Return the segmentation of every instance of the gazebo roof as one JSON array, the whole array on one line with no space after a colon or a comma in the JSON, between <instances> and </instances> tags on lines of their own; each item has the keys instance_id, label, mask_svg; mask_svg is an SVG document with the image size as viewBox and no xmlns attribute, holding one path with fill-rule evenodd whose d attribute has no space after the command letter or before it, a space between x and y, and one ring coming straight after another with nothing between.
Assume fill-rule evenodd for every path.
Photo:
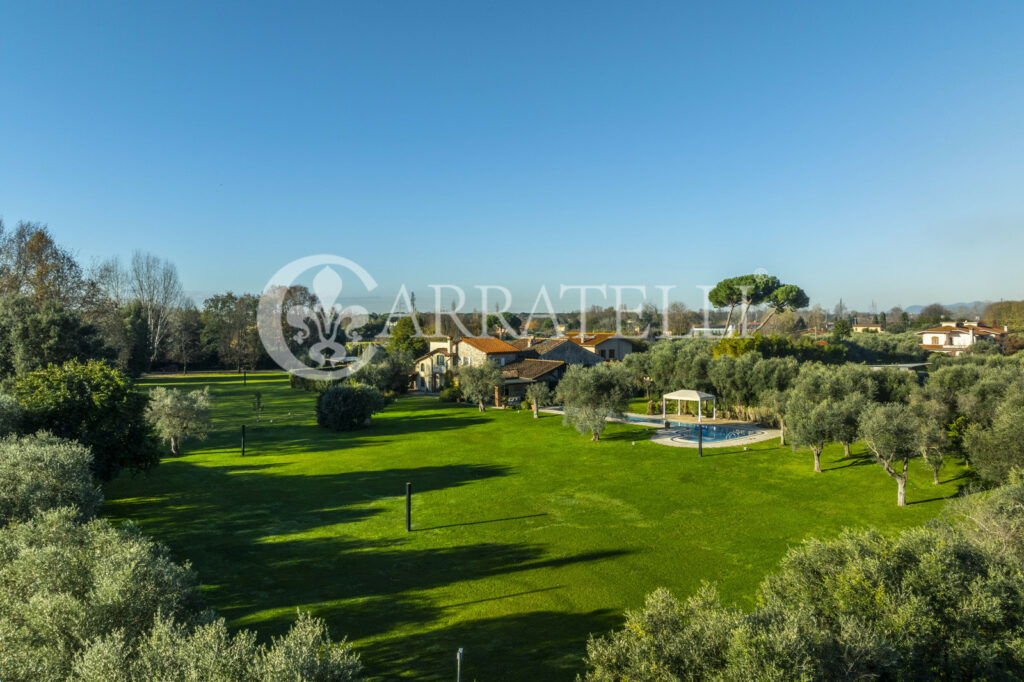
<instances>
[{"instance_id":1,"label":"gazebo roof","mask_svg":"<svg viewBox=\"0 0 1024 682\"><path fill-rule=\"evenodd\" d=\"M712 399L716 399L714 395L694 390L680 390L662 395L664 399L676 400L697 401Z\"/></svg>"}]
</instances>

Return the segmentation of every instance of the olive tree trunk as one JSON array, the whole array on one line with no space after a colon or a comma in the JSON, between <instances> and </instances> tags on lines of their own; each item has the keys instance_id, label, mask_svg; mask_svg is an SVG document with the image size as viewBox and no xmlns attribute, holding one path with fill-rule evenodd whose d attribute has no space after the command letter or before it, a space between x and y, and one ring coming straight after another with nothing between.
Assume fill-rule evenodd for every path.
<instances>
[{"instance_id":1,"label":"olive tree trunk","mask_svg":"<svg viewBox=\"0 0 1024 682\"><path fill-rule=\"evenodd\" d=\"M822 473L820 462L820 457L823 447L824 446L816 446L811 448L814 456L814 471L818 473Z\"/></svg>"}]
</instances>

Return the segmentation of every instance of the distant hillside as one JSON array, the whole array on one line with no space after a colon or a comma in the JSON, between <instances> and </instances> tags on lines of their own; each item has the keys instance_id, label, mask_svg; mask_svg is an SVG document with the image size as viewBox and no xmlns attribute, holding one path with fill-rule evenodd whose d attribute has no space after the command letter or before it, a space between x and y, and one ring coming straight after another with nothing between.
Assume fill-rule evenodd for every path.
<instances>
[{"instance_id":1,"label":"distant hillside","mask_svg":"<svg viewBox=\"0 0 1024 682\"><path fill-rule=\"evenodd\" d=\"M992 301L974 301L972 302L960 302L949 304L942 304L947 310L954 311L961 309L965 309L980 315L984 308ZM926 305L912 305L903 309L909 313L918 314Z\"/></svg>"}]
</instances>

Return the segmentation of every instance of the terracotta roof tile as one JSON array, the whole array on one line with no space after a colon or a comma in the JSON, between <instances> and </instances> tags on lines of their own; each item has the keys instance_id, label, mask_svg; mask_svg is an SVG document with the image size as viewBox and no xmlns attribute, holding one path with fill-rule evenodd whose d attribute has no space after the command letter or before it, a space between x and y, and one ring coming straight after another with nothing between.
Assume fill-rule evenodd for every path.
<instances>
[{"instance_id":1,"label":"terracotta roof tile","mask_svg":"<svg viewBox=\"0 0 1024 682\"><path fill-rule=\"evenodd\" d=\"M517 353L519 349L505 341L491 337L464 337L459 341L487 354L498 353Z\"/></svg>"},{"instance_id":2,"label":"terracotta roof tile","mask_svg":"<svg viewBox=\"0 0 1024 682\"><path fill-rule=\"evenodd\" d=\"M563 361L557 361L527 358L519 361L507 364L501 368L503 377L505 378L536 379L555 370L565 365Z\"/></svg>"},{"instance_id":3,"label":"terracotta roof tile","mask_svg":"<svg viewBox=\"0 0 1024 682\"><path fill-rule=\"evenodd\" d=\"M588 346L595 346L613 337L617 337L616 333L599 332L593 333L588 333L582 336L579 332L573 332L565 335L571 340L579 345Z\"/></svg>"}]
</instances>

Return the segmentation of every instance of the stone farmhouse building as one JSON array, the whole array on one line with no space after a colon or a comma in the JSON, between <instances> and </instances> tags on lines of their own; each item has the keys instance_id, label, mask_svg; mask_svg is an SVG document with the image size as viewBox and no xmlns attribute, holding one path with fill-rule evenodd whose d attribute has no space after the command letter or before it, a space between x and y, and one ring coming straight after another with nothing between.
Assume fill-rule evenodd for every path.
<instances>
[{"instance_id":1,"label":"stone farmhouse building","mask_svg":"<svg viewBox=\"0 0 1024 682\"><path fill-rule=\"evenodd\" d=\"M583 348L597 355L604 360L620 360L633 351L633 345L630 340L614 333L592 333L582 334L577 331L566 335L569 340Z\"/></svg>"},{"instance_id":2,"label":"stone farmhouse building","mask_svg":"<svg viewBox=\"0 0 1024 682\"><path fill-rule=\"evenodd\" d=\"M446 337L430 339L428 352L415 360L412 382L416 391L438 392L452 384L459 366L477 366L485 362L491 362L502 368L503 386L498 397L522 397L530 384L543 381L552 386L560 380L568 366L575 364L591 366L610 360L616 360L633 351L632 343L612 334L588 334L584 340L574 340L567 336L544 339L529 337L508 341L490 337L466 337L456 340Z\"/></svg>"}]
</instances>

